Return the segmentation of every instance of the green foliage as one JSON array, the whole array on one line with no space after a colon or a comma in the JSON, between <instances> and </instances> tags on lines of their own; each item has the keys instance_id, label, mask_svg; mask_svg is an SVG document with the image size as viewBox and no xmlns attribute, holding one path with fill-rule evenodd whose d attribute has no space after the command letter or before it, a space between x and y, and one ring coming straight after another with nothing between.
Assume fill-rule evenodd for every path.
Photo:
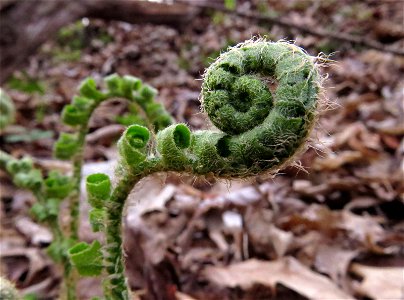
<instances>
[{"instance_id":1,"label":"green foliage","mask_svg":"<svg viewBox=\"0 0 404 300\"><path fill-rule=\"evenodd\" d=\"M70 25L64 27L60 29L57 35L57 41L60 46L69 48L69 50L79 50L83 48L84 48L85 44L84 43L84 33L85 27L83 23L84 22L78 21Z\"/></svg>"},{"instance_id":2,"label":"green foliage","mask_svg":"<svg viewBox=\"0 0 404 300\"><path fill-rule=\"evenodd\" d=\"M45 190L44 193L47 199L48 198L53 198L62 199L66 198L69 194L72 188L72 181L70 177L63 175L56 171L51 171L46 179L45 178L44 185Z\"/></svg>"},{"instance_id":3,"label":"green foliage","mask_svg":"<svg viewBox=\"0 0 404 300\"><path fill-rule=\"evenodd\" d=\"M15 128L17 132L12 134L9 134L4 137L4 139L7 143L32 142L39 140L52 138L54 134L52 131L37 129L28 130L27 128L22 127L18 127L16 126Z\"/></svg>"},{"instance_id":4,"label":"green foliage","mask_svg":"<svg viewBox=\"0 0 404 300\"><path fill-rule=\"evenodd\" d=\"M10 97L0 88L0 130L4 129L6 126L14 122L15 114L15 108L13 103Z\"/></svg>"},{"instance_id":5,"label":"green foliage","mask_svg":"<svg viewBox=\"0 0 404 300\"><path fill-rule=\"evenodd\" d=\"M78 271L80 275L85 276L97 276L101 274L102 268L102 259L101 244L97 241L95 241L90 245L84 242L79 243L72 247L69 251L69 256L71 261Z\"/></svg>"},{"instance_id":6,"label":"green foliage","mask_svg":"<svg viewBox=\"0 0 404 300\"><path fill-rule=\"evenodd\" d=\"M82 81L82 82L79 87L79 94L83 96L96 101L100 101L106 98L106 95L97 89L96 83L94 79L90 77Z\"/></svg>"},{"instance_id":7,"label":"green foliage","mask_svg":"<svg viewBox=\"0 0 404 300\"><path fill-rule=\"evenodd\" d=\"M226 9L233 10L235 9L237 4L237 0L224 0L224 4Z\"/></svg>"},{"instance_id":8,"label":"green foliage","mask_svg":"<svg viewBox=\"0 0 404 300\"><path fill-rule=\"evenodd\" d=\"M113 41L113 37L105 30L101 28L91 25L87 26L86 22L82 21L78 21L74 23L64 27L60 29L57 35L57 46L53 47L52 52L54 58L58 61L75 61L79 60L82 55L82 50L90 44L96 45L103 46Z\"/></svg>"},{"instance_id":9,"label":"green foliage","mask_svg":"<svg viewBox=\"0 0 404 300\"><path fill-rule=\"evenodd\" d=\"M75 126L85 124L88 120L89 116L87 111L80 108L72 104L70 105L66 105L63 110L62 113L62 119L64 123L68 125Z\"/></svg>"},{"instance_id":10,"label":"green foliage","mask_svg":"<svg viewBox=\"0 0 404 300\"><path fill-rule=\"evenodd\" d=\"M36 300L39 298L35 295L37 294L31 293L24 295L22 299L23 300Z\"/></svg>"},{"instance_id":11,"label":"green foliage","mask_svg":"<svg viewBox=\"0 0 404 300\"><path fill-rule=\"evenodd\" d=\"M8 161L6 165L6 169L13 177L13 181L16 186L34 191L38 191L41 188L43 180L41 172L33 167L32 159L26 157L18 161L14 159Z\"/></svg>"},{"instance_id":12,"label":"green foliage","mask_svg":"<svg viewBox=\"0 0 404 300\"><path fill-rule=\"evenodd\" d=\"M202 105L211 120L222 132L204 130L192 133L185 124L172 125L157 131L156 142L149 142L150 134L146 127L132 124L124 133L118 143L120 158L117 169L118 181L106 203L105 214L95 220L103 220L108 243L106 264L114 264L106 269L109 274L115 276L115 282L109 281L107 285L113 295L121 295L117 298L127 298L120 245L122 239L115 235L120 232L123 204L133 186L144 177L154 172L169 171L188 172L200 175L213 174L219 177L246 177L275 170L292 158L304 143L314 122L319 89L319 75L311 57L298 47L285 42L272 43L260 40L256 42L248 42L239 45L222 54L209 68L205 73L202 89ZM146 95L141 92L142 100L137 100L149 119L161 115L158 104L148 104ZM274 82L275 90L270 90L269 82Z\"/></svg>"},{"instance_id":13,"label":"green foliage","mask_svg":"<svg viewBox=\"0 0 404 300\"><path fill-rule=\"evenodd\" d=\"M7 82L8 88L12 89L32 95L37 94L41 96L45 94L45 84L39 80L30 76L25 72L20 73L12 76ZM45 110L46 106L43 100L40 100L36 108L35 115L36 120L39 122L42 120L45 115ZM1 127L1 117L0 119L0 129Z\"/></svg>"},{"instance_id":14,"label":"green foliage","mask_svg":"<svg viewBox=\"0 0 404 300\"><path fill-rule=\"evenodd\" d=\"M39 93L37 94L42 95L45 93L45 86L42 82L37 79L30 77L27 73L23 72L18 77L13 75L7 82L8 88L16 90L29 94Z\"/></svg>"},{"instance_id":15,"label":"green foliage","mask_svg":"<svg viewBox=\"0 0 404 300\"><path fill-rule=\"evenodd\" d=\"M222 48L217 50L206 53L203 55L201 57L202 62L205 67L207 67L219 57L221 53L225 51L232 45L234 45L234 41L230 39L227 39L226 42ZM224 20L225 15L223 15L223 20L218 19L218 21L216 22L223 22ZM215 15L218 13L217 11L214 16L215 17L219 18L219 17Z\"/></svg>"},{"instance_id":16,"label":"green foliage","mask_svg":"<svg viewBox=\"0 0 404 300\"><path fill-rule=\"evenodd\" d=\"M62 263L66 264L67 261L68 263L68 251L75 243L76 242L72 239L68 238L67 238L60 239L55 239L47 249L47 253L54 261L58 263Z\"/></svg>"},{"instance_id":17,"label":"green foliage","mask_svg":"<svg viewBox=\"0 0 404 300\"><path fill-rule=\"evenodd\" d=\"M77 137L75 134L63 133L62 132L58 139L54 145L54 153L55 157L63 160L67 160L72 158L76 153L79 148L79 145Z\"/></svg>"},{"instance_id":18,"label":"green foliage","mask_svg":"<svg viewBox=\"0 0 404 300\"><path fill-rule=\"evenodd\" d=\"M128 126L135 124L143 126L147 126L147 122L144 117L141 116L139 111L140 110L139 106L135 103L130 103L128 108L129 112L122 115L116 117L116 122L123 125Z\"/></svg>"},{"instance_id":19,"label":"green foliage","mask_svg":"<svg viewBox=\"0 0 404 300\"><path fill-rule=\"evenodd\" d=\"M106 213L104 209L102 208L94 208L90 210L89 215L89 219L92 229L94 232L98 232L105 229L104 225L105 221Z\"/></svg>"},{"instance_id":20,"label":"green foliage","mask_svg":"<svg viewBox=\"0 0 404 300\"><path fill-rule=\"evenodd\" d=\"M118 147L119 151L125 162L128 166L135 165L142 162L146 159L146 146L150 136L149 130L145 127L138 125L130 125L124 133L118 142Z\"/></svg>"},{"instance_id":21,"label":"green foliage","mask_svg":"<svg viewBox=\"0 0 404 300\"><path fill-rule=\"evenodd\" d=\"M82 276L99 276L103 270L108 274L103 284L106 299L130 299L124 272L121 230L122 215L126 199L136 183L152 173L172 171L192 173L198 175L212 175L225 178L243 178L277 170L294 156L303 145L315 120L319 88L319 75L312 58L297 46L284 42L275 43L260 40L237 45L221 55L205 72L201 96L203 108L212 122L219 130L206 130L191 132L186 124L173 124L173 119L160 103L155 102L157 91L134 76L110 75L104 79L105 89L99 88L93 78L86 78L79 87L78 94L62 112L62 121L71 127L71 133L61 133L54 147L55 158L71 160L74 175L68 176L51 171L44 180L41 171L33 166L32 160L25 158L17 160L0 150L0 166L5 167L11 175L16 185L33 191L39 201L30 209L37 219L51 226L55 237L54 241L48 248L48 254L57 262L63 265L67 291L74 291L74 282L71 271L74 266ZM111 98L122 98L128 100L137 124L130 124L118 141L119 157L114 185L106 174L99 173L88 176L86 182L89 203L93 207L89 215L90 223L94 231L102 231L106 238L105 248L101 252L101 245L97 240L90 244L78 241L79 200L82 163L88 124L92 114L99 104ZM64 199L68 199L71 219L69 234L64 234L58 224L59 203ZM76 297L68 292L70 300ZM236 1L226 1L231 4Z\"/></svg>"},{"instance_id":22,"label":"green foliage","mask_svg":"<svg viewBox=\"0 0 404 300\"><path fill-rule=\"evenodd\" d=\"M190 146L191 137L191 133L188 127L184 124L176 124L169 127L159 132L157 136L157 148L159 152L162 156L164 165L171 170L178 171L183 170L184 166L188 165L190 160L187 156L184 150Z\"/></svg>"},{"instance_id":23,"label":"green foliage","mask_svg":"<svg viewBox=\"0 0 404 300\"><path fill-rule=\"evenodd\" d=\"M111 183L109 178L107 175L100 173L96 173L87 177L86 184L88 195L88 200L91 206L95 208L103 208L103 201L109 198L111 191Z\"/></svg>"},{"instance_id":24,"label":"green foliage","mask_svg":"<svg viewBox=\"0 0 404 300\"><path fill-rule=\"evenodd\" d=\"M231 176L242 177L249 176L276 168L292 157L306 138L313 123L317 103L319 84L319 77L311 58L299 48L286 42L270 43L263 41L244 43L221 55L219 59L209 67L205 74L202 90L203 106L213 123L226 134L217 140L216 150L212 153L213 149L205 145L206 140L217 138L217 133L207 133L195 136L192 148L197 152L197 162L198 168L205 164L212 167L216 164L223 167L210 170L220 176ZM267 84L268 81L276 81L277 87L273 95Z\"/></svg>"}]
</instances>

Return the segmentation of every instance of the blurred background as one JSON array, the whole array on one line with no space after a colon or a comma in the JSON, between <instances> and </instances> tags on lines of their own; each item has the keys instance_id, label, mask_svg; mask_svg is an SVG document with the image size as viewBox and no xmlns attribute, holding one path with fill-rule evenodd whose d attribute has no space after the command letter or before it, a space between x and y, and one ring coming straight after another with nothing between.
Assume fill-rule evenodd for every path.
<instances>
[{"instance_id":1,"label":"blurred background","mask_svg":"<svg viewBox=\"0 0 404 300\"><path fill-rule=\"evenodd\" d=\"M114 73L135 75L159 90L158 99L179 122L186 122L194 130L210 127L207 118L201 113L198 99L204 70L224 50L248 39L260 37L275 41L282 39L292 41L312 55L319 56L325 81L321 116L310 140L310 149L301 156L298 164L287 168L272 178L256 178L246 181L226 181L173 174L154 176L144 181L132 195L127 208L125 234L127 272L136 299L355 299L404 299L404 186L403 182L404 124L404 2L391 0L199 0L163 1L105 0L59 1L0 0L0 85L10 96L16 106L16 122L0 132L1 148L16 157L29 154L43 170L55 168L68 171L69 166L52 158L52 144L64 128L59 121L61 108L70 101L80 81L91 74L99 83L104 76ZM29 192L16 189L5 172L0 171L1 189L0 271L24 293L34 295L39 299L55 299L59 289L60 275L44 251L52 240L49 230L35 222L28 213L35 200ZM116 156L115 142L126 126L133 122L133 114L125 102L113 101L101 105L92 121L85 156L85 174L104 172L112 174ZM82 300L101 295L100 283L95 279L83 279L78 289ZM80 231L82 240L89 241L100 237L92 233L84 216ZM135 206L138 197L146 198L147 206ZM83 198L81 209L85 217L88 206Z\"/></svg>"}]
</instances>

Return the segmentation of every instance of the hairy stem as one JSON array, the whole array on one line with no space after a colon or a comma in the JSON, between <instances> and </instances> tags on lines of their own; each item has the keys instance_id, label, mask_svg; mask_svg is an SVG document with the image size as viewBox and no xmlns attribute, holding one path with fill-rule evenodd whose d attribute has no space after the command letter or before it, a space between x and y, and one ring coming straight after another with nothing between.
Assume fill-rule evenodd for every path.
<instances>
[{"instance_id":1,"label":"hairy stem","mask_svg":"<svg viewBox=\"0 0 404 300\"><path fill-rule=\"evenodd\" d=\"M122 239L121 234L122 216L125 200L133 186L139 181L139 177L132 176L129 174L124 174L128 176L122 177L118 183L112 195L107 212L106 241L107 243L105 261L106 269L109 276L106 280L104 288L105 288L105 294L111 296L111 300L117 298L128 299L128 292L126 286L122 256Z\"/></svg>"},{"instance_id":2,"label":"hairy stem","mask_svg":"<svg viewBox=\"0 0 404 300\"><path fill-rule=\"evenodd\" d=\"M124 272L124 265L122 241L122 216L125 202L129 194L136 184L142 179L155 172L163 171L163 167L159 159L150 159L134 170L130 168L124 168L121 172L119 180L113 191L110 199L106 205L107 209L106 224L106 254L104 257L104 263L108 276L104 282L104 293L108 299L129 299L129 293Z\"/></svg>"},{"instance_id":3,"label":"hairy stem","mask_svg":"<svg viewBox=\"0 0 404 300\"><path fill-rule=\"evenodd\" d=\"M74 187L72 193L70 197L70 213L71 217L70 222L70 232L72 240L78 240L79 215L80 186L81 182L83 160L85 144L85 138L88 131L88 123L81 126L78 137L78 141L79 147L77 152L73 159L73 177Z\"/></svg>"},{"instance_id":4,"label":"hairy stem","mask_svg":"<svg viewBox=\"0 0 404 300\"><path fill-rule=\"evenodd\" d=\"M76 300L76 283L77 279L76 278L69 260L64 257L61 265L63 268L63 281L61 285L62 289L61 295L61 299L72 300ZM54 242L59 244L63 244L65 237L60 227L57 219L51 220L47 222L48 227L51 228L52 233L54 237Z\"/></svg>"}]
</instances>

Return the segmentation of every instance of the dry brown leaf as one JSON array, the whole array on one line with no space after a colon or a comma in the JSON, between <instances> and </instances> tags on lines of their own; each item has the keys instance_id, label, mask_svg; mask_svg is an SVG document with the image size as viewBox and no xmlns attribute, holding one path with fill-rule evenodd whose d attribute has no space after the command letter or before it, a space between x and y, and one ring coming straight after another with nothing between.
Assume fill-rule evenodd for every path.
<instances>
[{"instance_id":1,"label":"dry brown leaf","mask_svg":"<svg viewBox=\"0 0 404 300\"><path fill-rule=\"evenodd\" d=\"M404 299L404 267L375 267L367 266L356 263L351 266L351 271L360 276L363 277L363 281L354 287L359 294L368 296L375 300L398 299Z\"/></svg>"},{"instance_id":2,"label":"dry brown leaf","mask_svg":"<svg viewBox=\"0 0 404 300\"><path fill-rule=\"evenodd\" d=\"M49 260L44 257L40 249L36 248L12 248L8 249L3 249L0 253L0 258L5 260L9 258L14 258L19 257L28 259L28 264L23 266L24 270L20 270L19 274L12 276L13 280L17 280L23 273L27 273L26 274L24 281L28 283L36 276L47 267L49 266Z\"/></svg>"},{"instance_id":3,"label":"dry brown leaf","mask_svg":"<svg viewBox=\"0 0 404 300\"><path fill-rule=\"evenodd\" d=\"M273 223L273 211L268 209L261 208L261 207L252 206L247 209L244 222L246 230L249 238L249 242L256 252L271 258L279 258L285 255L293 240L293 234L290 232L284 231L276 227Z\"/></svg>"},{"instance_id":4,"label":"dry brown leaf","mask_svg":"<svg viewBox=\"0 0 404 300\"><path fill-rule=\"evenodd\" d=\"M22 217L17 219L15 223L17 230L21 232L34 246L48 245L51 243L53 238L51 233L49 229L41 225L36 224L30 219L26 217Z\"/></svg>"},{"instance_id":5,"label":"dry brown leaf","mask_svg":"<svg viewBox=\"0 0 404 300\"><path fill-rule=\"evenodd\" d=\"M59 291L58 286L59 285L57 279L50 277L48 277L43 280L28 286L27 288L21 289L21 293L24 294L34 294L40 299L57 299Z\"/></svg>"},{"instance_id":6,"label":"dry brown leaf","mask_svg":"<svg viewBox=\"0 0 404 300\"><path fill-rule=\"evenodd\" d=\"M323 232L331 238L335 237L336 233L341 232L346 233L347 236L354 240L359 241L364 244L368 244L369 240L374 243L383 238L384 231L375 219L369 216L360 216L345 210L339 211L333 211L321 205L310 205L303 213L294 215L286 218L282 223L282 228L292 230L295 228L300 229L304 227L308 230L314 230Z\"/></svg>"},{"instance_id":7,"label":"dry brown leaf","mask_svg":"<svg viewBox=\"0 0 404 300\"><path fill-rule=\"evenodd\" d=\"M255 284L262 284L274 289L278 283L289 288L310 299L354 299L339 288L326 277L310 270L295 259L291 257L287 257L273 261L263 261L252 259L244 262L231 265L227 267L210 267L204 270L204 274L207 279L220 286L224 286L233 288L238 287L245 289L249 289Z\"/></svg>"},{"instance_id":8,"label":"dry brown leaf","mask_svg":"<svg viewBox=\"0 0 404 300\"><path fill-rule=\"evenodd\" d=\"M335 170L348 163L356 162L357 161L363 159L363 156L361 152L357 151L350 151L346 150L348 151L343 151L337 154L330 154L328 157L324 158L318 158L314 161L313 168L316 170Z\"/></svg>"},{"instance_id":9,"label":"dry brown leaf","mask_svg":"<svg viewBox=\"0 0 404 300\"><path fill-rule=\"evenodd\" d=\"M353 258L359 253L355 250L349 250L343 249L337 245L327 245L321 244L317 250L317 253L315 257L314 265L317 270L322 273L329 275L333 281L339 284L344 284L344 280L350 263Z\"/></svg>"},{"instance_id":10,"label":"dry brown leaf","mask_svg":"<svg viewBox=\"0 0 404 300\"><path fill-rule=\"evenodd\" d=\"M182 293L178 291L175 294L177 298L177 300L196 300L196 298L194 298L186 294Z\"/></svg>"}]
</instances>

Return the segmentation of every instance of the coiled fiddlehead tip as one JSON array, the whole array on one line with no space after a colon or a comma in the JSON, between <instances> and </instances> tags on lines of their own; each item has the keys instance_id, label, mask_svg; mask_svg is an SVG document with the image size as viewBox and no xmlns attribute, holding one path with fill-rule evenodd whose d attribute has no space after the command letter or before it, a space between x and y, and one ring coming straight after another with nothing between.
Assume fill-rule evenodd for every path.
<instances>
[{"instance_id":1,"label":"coiled fiddlehead tip","mask_svg":"<svg viewBox=\"0 0 404 300\"><path fill-rule=\"evenodd\" d=\"M47 199L48 198L53 198L62 199L66 198L69 194L72 188L72 183L71 179L67 176L63 175L56 171L51 171L48 176L44 181L44 193Z\"/></svg>"},{"instance_id":2,"label":"coiled fiddlehead tip","mask_svg":"<svg viewBox=\"0 0 404 300\"><path fill-rule=\"evenodd\" d=\"M19 187L24 188L35 191L39 190L42 186L43 180L41 172L33 167L33 163L31 159L27 157L25 157L19 160L12 159L7 162L6 166L6 170L12 175L14 184Z\"/></svg>"},{"instance_id":3,"label":"coiled fiddlehead tip","mask_svg":"<svg viewBox=\"0 0 404 300\"><path fill-rule=\"evenodd\" d=\"M146 152L146 146L149 140L150 136L150 132L146 127L139 125L130 125L125 131L118 142L118 148L122 158L127 167L135 166L145 160L147 156L145 150Z\"/></svg>"},{"instance_id":4,"label":"coiled fiddlehead tip","mask_svg":"<svg viewBox=\"0 0 404 300\"><path fill-rule=\"evenodd\" d=\"M157 133L157 148L159 152L162 156L164 165L170 169L174 171L178 171L186 169L186 166L189 165L190 159L184 151L184 150L190 146L191 138L191 133L188 127L184 124L183 123L172 125Z\"/></svg>"},{"instance_id":5,"label":"coiled fiddlehead tip","mask_svg":"<svg viewBox=\"0 0 404 300\"><path fill-rule=\"evenodd\" d=\"M223 132L203 131L195 133L190 150L196 155L193 168L195 172L201 174L211 172L220 177L246 177L277 169L296 154L302 146L314 124L318 100L320 77L312 58L300 48L284 41L272 42L260 40L242 43L222 54L205 72L201 96L202 105L214 125Z\"/></svg>"},{"instance_id":6,"label":"coiled fiddlehead tip","mask_svg":"<svg viewBox=\"0 0 404 300\"><path fill-rule=\"evenodd\" d=\"M96 276L100 275L103 267L102 264L102 258L101 245L99 241L96 240L90 245L84 242L79 243L74 246L68 250L68 254L71 262L76 268L80 275L85 276Z\"/></svg>"},{"instance_id":7,"label":"coiled fiddlehead tip","mask_svg":"<svg viewBox=\"0 0 404 300\"><path fill-rule=\"evenodd\" d=\"M77 139L77 135L73 134L65 133L61 133L58 140L55 143L53 149L54 154L56 158L64 160L67 160L71 158L75 155L77 151L80 146L78 141Z\"/></svg>"},{"instance_id":8,"label":"coiled fiddlehead tip","mask_svg":"<svg viewBox=\"0 0 404 300\"><path fill-rule=\"evenodd\" d=\"M97 208L103 208L103 201L109 198L111 191L111 183L110 179L106 174L100 173L96 173L88 176L86 180L86 187L88 194L89 201L92 207Z\"/></svg>"}]
</instances>

